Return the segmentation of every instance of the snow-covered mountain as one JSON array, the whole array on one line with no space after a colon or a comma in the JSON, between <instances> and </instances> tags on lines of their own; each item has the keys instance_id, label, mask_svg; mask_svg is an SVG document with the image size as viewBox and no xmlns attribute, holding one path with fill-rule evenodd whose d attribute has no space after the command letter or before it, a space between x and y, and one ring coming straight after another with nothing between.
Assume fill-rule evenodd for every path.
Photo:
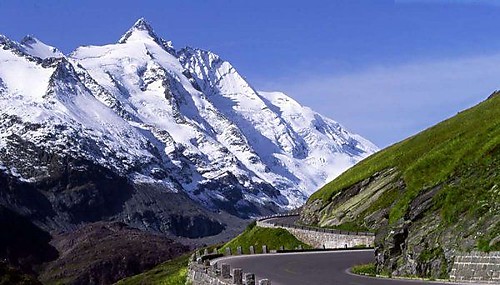
<instances>
[{"instance_id":1,"label":"snow-covered mountain","mask_svg":"<svg viewBox=\"0 0 500 285\"><path fill-rule=\"evenodd\" d=\"M89 163L124 178L136 189L155 188L161 193L180 193L210 209L221 209L238 216L253 216L272 211L277 211L301 205L310 194L352 165L377 150L372 143L344 129L340 124L317 113L279 92L257 92L236 70L231 64L210 51L191 48L175 49L171 42L158 37L146 21L139 19L117 43L103 46L84 46L67 55L31 36L18 43L0 35L0 170L6 175L28 185L45 185L43 181L53 180L53 154L62 165L69 159L89 162L81 167L87 170ZM51 194L49 199L52 203L58 196Z\"/></svg>"}]
</instances>

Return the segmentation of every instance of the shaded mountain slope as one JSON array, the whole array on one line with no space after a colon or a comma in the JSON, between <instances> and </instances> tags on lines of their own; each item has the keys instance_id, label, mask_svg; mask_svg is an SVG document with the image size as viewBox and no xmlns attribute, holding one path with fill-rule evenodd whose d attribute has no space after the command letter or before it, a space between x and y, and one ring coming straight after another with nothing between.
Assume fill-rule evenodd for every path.
<instances>
[{"instance_id":1,"label":"shaded mountain slope","mask_svg":"<svg viewBox=\"0 0 500 285\"><path fill-rule=\"evenodd\" d=\"M59 255L55 247L49 244L52 239L49 233L42 230L32 223L26 218L4 207L0 206L0 228L2 232L0 236L0 259L1 261L19 268L24 272L30 274L35 274L38 267L42 264L56 259ZM9 266L2 266L6 270Z\"/></svg>"},{"instance_id":2,"label":"shaded mountain slope","mask_svg":"<svg viewBox=\"0 0 500 285\"><path fill-rule=\"evenodd\" d=\"M89 224L71 233L56 235L52 243L58 250L61 256L56 260L45 265L39 279L46 284L55 284L59 282L67 284L111 284L123 278L143 272L165 261L180 256L190 249L186 246L182 245L162 236L154 235L134 229L120 223L109 223L100 222Z\"/></svg>"}]
</instances>

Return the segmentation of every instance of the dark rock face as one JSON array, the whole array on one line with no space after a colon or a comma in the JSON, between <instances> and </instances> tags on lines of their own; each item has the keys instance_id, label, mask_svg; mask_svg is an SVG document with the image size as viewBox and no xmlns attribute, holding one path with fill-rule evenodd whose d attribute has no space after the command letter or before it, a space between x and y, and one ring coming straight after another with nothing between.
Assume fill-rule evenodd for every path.
<instances>
[{"instance_id":1,"label":"dark rock face","mask_svg":"<svg viewBox=\"0 0 500 285\"><path fill-rule=\"evenodd\" d=\"M47 264L43 269L39 279L46 283L56 283L64 280L64 283L75 284L111 284L125 277L137 274L149 269L162 262L176 257L188 251L188 247L175 242L165 237L148 233L131 228L122 223L113 223L100 222L87 225L73 232L54 236L53 243L61 254L60 258Z\"/></svg>"},{"instance_id":2,"label":"dark rock face","mask_svg":"<svg viewBox=\"0 0 500 285\"><path fill-rule=\"evenodd\" d=\"M0 225L2 229L10 229L0 236L0 258L7 260L9 265L19 268L23 271L38 276L44 282L54 282L61 279L70 284L110 284L122 278L139 273L167 260L186 252L189 248L156 233L186 238L197 238L215 235L224 231L227 226L215 219L216 215L201 208L193 201L181 193L165 193L164 189L158 189L131 185L128 180L109 170L85 160L68 158L44 153L40 156L46 161L48 175L34 182L23 181L17 177L0 171ZM132 229L122 223L98 222L103 220L121 221L143 230ZM51 235L46 231L51 231L55 238L50 245Z\"/></svg>"},{"instance_id":3,"label":"dark rock face","mask_svg":"<svg viewBox=\"0 0 500 285\"><path fill-rule=\"evenodd\" d=\"M418 195L410 202L403 218L391 223L389 221L389 213L394 204L394 198L407 190L404 182L397 171L386 170L375 174L369 178L353 185L335 195L328 204L323 204L320 200L310 201L305 205L301 215L301 223L320 225L337 225L349 222L364 226L375 232L375 246L376 260L378 271L395 276L412 276L442 278L447 278L452 266L454 257L457 252L469 251L475 248L477 241L474 233L491 231L497 222L494 215L485 215L479 220L468 217L462 217L456 224L448 224L444 222L440 213L438 195L451 185L457 183L454 179L428 189L422 189ZM370 194L368 198L363 198L363 192ZM345 203L350 207L344 208Z\"/></svg>"},{"instance_id":4,"label":"dark rock face","mask_svg":"<svg viewBox=\"0 0 500 285\"><path fill-rule=\"evenodd\" d=\"M190 238L201 238L199 237L214 235L219 233L226 228L216 221L210 219L206 217L201 215L188 217L180 215L171 215L169 220L171 225L172 233L177 236L185 237Z\"/></svg>"},{"instance_id":5,"label":"dark rock face","mask_svg":"<svg viewBox=\"0 0 500 285\"><path fill-rule=\"evenodd\" d=\"M278 200L281 195L280 192L268 183L256 183L250 187L242 185L232 173L227 173L221 177L205 182L201 185L197 191L197 193L217 191L221 193L225 198L225 200L212 200L216 208L227 212L233 215L246 219L256 215L265 216L263 215L273 214L281 211L278 205L272 201L267 204L259 207L254 203L245 200L243 196L245 191L256 194L256 193L261 192L266 194Z\"/></svg>"},{"instance_id":6,"label":"dark rock face","mask_svg":"<svg viewBox=\"0 0 500 285\"><path fill-rule=\"evenodd\" d=\"M34 276L27 274L21 270L15 267L13 267L6 262L0 261L0 285L11 285L15 284L24 285L41 285L43 284L34 277Z\"/></svg>"},{"instance_id":7,"label":"dark rock face","mask_svg":"<svg viewBox=\"0 0 500 285\"><path fill-rule=\"evenodd\" d=\"M124 202L130 198L133 188L128 184L127 180L102 167L87 161L61 157L54 155L50 160L48 167L48 176L34 183L23 182L13 177L0 172L0 203L28 217L48 230L67 230L80 223L97 221L107 217L111 217L122 211Z\"/></svg>"},{"instance_id":8,"label":"dark rock face","mask_svg":"<svg viewBox=\"0 0 500 285\"><path fill-rule=\"evenodd\" d=\"M164 188L157 188L150 186L133 185L127 178L91 161L47 152L33 144L18 139L16 146L16 157L0 152L0 160L11 169L15 169L22 177L37 177L34 181L26 181L0 170L0 204L28 218L48 231L70 231L75 229L76 225L104 220L122 221L135 227L153 232L169 234L190 238L196 238L218 234L226 227L211 217L212 213L203 209L182 193L166 192Z\"/></svg>"},{"instance_id":9,"label":"dark rock face","mask_svg":"<svg viewBox=\"0 0 500 285\"><path fill-rule=\"evenodd\" d=\"M34 274L34 267L57 258L58 254L57 250L49 244L52 238L49 234L38 227L26 218L21 216L14 212L0 205L0 227L1 231L0 238L0 259L21 269L22 272Z\"/></svg>"},{"instance_id":10,"label":"dark rock face","mask_svg":"<svg viewBox=\"0 0 500 285\"><path fill-rule=\"evenodd\" d=\"M377 262L378 269L395 276L412 276L442 278L448 278L448 274L451 269L455 252L460 249L460 245L456 239L449 239L439 228L439 221L426 218L416 221L402 220L395 224L387 227L387 230L377 233L378 238L376 246ZM444 232L454 232L450 230L444 230Z\"/></svg>"}]
</instances>

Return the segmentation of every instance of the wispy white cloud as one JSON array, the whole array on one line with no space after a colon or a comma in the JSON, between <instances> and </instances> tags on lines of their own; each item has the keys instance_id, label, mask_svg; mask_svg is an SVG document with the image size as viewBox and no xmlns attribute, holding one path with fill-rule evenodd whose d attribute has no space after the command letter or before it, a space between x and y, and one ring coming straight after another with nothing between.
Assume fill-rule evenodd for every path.
<instances>
[{"instance_id":1,"label":"wispy white cloud","mask_svg":"<svg viewBox=\"0 0 500 285\"><path fill-rule=\"evenodd\" d=\"M493 91L500 88L500 54L433 62L424 62L394 66L378 66L363 71L345 75L321 74L313 76L307 73L301 74L292 79L282 80L260 85L268 89L283 90L303 104L346 125L350 129L370 139L380 146L386 146L418 132L483 100Z\"/></svg>"}]
</instances>

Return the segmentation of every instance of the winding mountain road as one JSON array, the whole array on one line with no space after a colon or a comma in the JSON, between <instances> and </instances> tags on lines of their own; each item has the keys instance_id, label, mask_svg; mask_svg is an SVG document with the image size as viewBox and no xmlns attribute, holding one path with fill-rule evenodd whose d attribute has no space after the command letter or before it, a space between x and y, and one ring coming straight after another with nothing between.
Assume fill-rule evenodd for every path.
<instances>
[{"instance_id":1,"label":"winding mountain road","mask_svg":"<svg viewBox=\"0 0 500 285\"><path fill-rule=\"evenodd\" d=\"M354 275L346 271L351 267L357 264L369 263L374 260L373 250L357 250L355 251L339 251L317 252L289 253L257 255L247 255L227 257L216 260L220 263L225 263L230 264L231 268L242 268L244 272L253 272L256 276L256 281L265 278L270 279L273 285L371 285L393 285L440 284L451 284L449 283L427 282L415 280L406 280L374 278Z\"/></svg>"}]
</instances>

